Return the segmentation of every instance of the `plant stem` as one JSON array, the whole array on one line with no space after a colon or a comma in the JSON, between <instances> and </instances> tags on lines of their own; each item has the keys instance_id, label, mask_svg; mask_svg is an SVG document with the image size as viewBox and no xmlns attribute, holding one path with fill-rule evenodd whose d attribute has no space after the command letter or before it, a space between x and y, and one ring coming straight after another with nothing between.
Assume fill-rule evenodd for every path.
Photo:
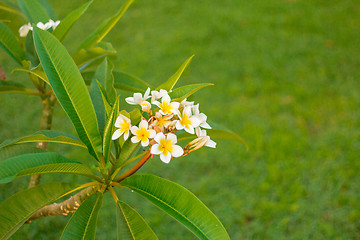
<instances>
[{"instance_id":1,"label":"plant stem","mask_svg":"<svg viewBox=\"0 0 360 240\"><path fill-rule=\"evenodd\" d=\"M56 102L56 98L55 95L51 94L43 97L42 98L42 115L40 125L40 130L47 130L51 129L53 114L54 106ZM29 182L28 188L34 187L34 186L38 185L40 181L41 175L32 175ZM49 149L47 143L43 142L38 142L37 147L45 150Z\"/></svg>"},{"instance_id":2,"label":"plant stem","mask_svg":"<svg viewBox=\"0 0 360 240\"><path fill-rule=\"evenodd\" d=\"M128 177L132 175L140 169L146 162L150 157L151 156L150 149L149 149L136 165L135 165L128 171L121 175L117 178L116 177L115 182L120 182L127 178Z\"/></svg>"},{"instance_id":3,"label":"plant stem","mask_svg":"<svg viewBox=\"0 0 360 240\"><path fill-rule=\"evenodd\" d=\"M33 220L44 217L53 216L65 216L76 211L79 206L91 195L101 190L100 189L101 185L96 185L98 186L94 186L88 187L79 192L72 196L68 199L60 203L54 203L46 206L42 208L37 211L28 219L26 223L30 223Z\"/></svg>"}]
</instances>

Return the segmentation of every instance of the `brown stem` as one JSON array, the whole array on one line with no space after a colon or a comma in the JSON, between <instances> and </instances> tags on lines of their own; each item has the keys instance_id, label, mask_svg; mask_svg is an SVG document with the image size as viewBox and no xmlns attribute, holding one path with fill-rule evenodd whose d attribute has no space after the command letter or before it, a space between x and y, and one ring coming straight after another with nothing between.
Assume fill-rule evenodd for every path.
<instances>
[{"instance_id":1,"label":"brown stem","mask_svg":"<svg viewBox=\"0 0 360 240\"><path fill-rule=\"evenodd\" d=\"M42 115L40 125L40 130L47 130L51 129L52 120L54 107L56 101L56 97L52 94L47 96L43 97L42 102ZM38 175L32 175L29 182L28 188L34 187L34 186L38 185L40 181L41 176L40 174ZM37 147L45 150L49 149L47 143L43 142L38 142Z\"/></svg>"},{"instance_id":2,"label":"brown stem","mask_svg":"<svg viewBox=\"0 0 360 240\"><path fill-rule=\"evenodd\" d=\"M142 167L150 157L151 155L150 150L148 150L145 154L136 165L135 165L128 171L121 175L117 178L115 180L116 182L120 182L127 178L128 177L132 175Z\"/></svg>"},{"instance_id":3,"label":"brown stem","mask_svg":"<svg viewBox=\"0 0 360 240\"><path fill-rule=\"evenodd\" d=\"M31 216L27 221L27 223L29 223L33 220L44 217L53 216L63 216L67 215L76 211L76 210L80 205L82 203L91 195L96 193L96 192L100 191L100 185L96 185L98 186L94 186L88 187L79 192L72 196L68 199L60 203L54 203L50 205L48 205L40 209Z\"/></svg>"}]
</instances>

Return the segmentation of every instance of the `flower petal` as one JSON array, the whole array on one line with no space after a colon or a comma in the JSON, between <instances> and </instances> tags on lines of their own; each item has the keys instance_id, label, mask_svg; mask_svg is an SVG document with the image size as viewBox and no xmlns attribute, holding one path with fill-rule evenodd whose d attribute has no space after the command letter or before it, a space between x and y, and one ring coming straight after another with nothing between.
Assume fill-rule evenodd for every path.
<instances>
[{"instance_id":1,"label":"flower petal","mask_svg":"<svg viewBox=\"0 0 360 240\"><path fill-rule=\"evenodd\" d=\"M154 138L154 140L158 143L160 143L161 139L165 138L165 135L161 132L159 132L159 134L158 132Z\"/></svg>"},{"instance_id":2,"label":"flower petal","mask_svg":"<svg viewBox=\"0 0 360 240\"><path fill-rule=\"evenodd\" d=\"M185 114L189 116L193 115L191 113L191 107L187 106L188 107L185 107L183 111L183 115L185 115Z\"/></svg>"},{"instance_id":3,"label":"flower petal","mask_svg":"<svg viewBox=\"0 0 360 240\"><path fill-rule=\"evenodd\" d=\"M143 99L143 98L141 93L134 93L133 95L134 101L137 105L139 103L144 100Z\"/></svg>"},{"instance_id":4,"label":"flower petal","mask_svg":"<svg viewBox=\"0 0 360 240\"><path fill-rule=\"evenodd\" d=\"M160 144L154 144L153 146L152 144L151 150L151 154L153 154L158 155L162 153L163 152L159 150L159 148Z\"/></svg>"},{"instance_id":5,"label":"flower petal","mask_svg":"<svg viewBox=\"0 0 360 240\"><path fill-rule=\"evenodd\" d=\"M213 148L216 148L216 142L215 142L209 138L209 139L205 144L205 146Z\"/></svg>"},{"instance_id":6,"label":"flower petal","mask_svg":"<svg viewBox=\"0 0 360 240\"><path fill-rule=\"evenodd\" d=\"M167 155L162 154L164 153L160 154L160 158L162 162L163 160L163 162L168 164L170 162L171 158L171 153L170 155L169 151Z\"/></svg>"},{"instance_id":7,"label":"flower petal","mask_svg":"<svg viewBox=\"0 0 360 240\"><path fill-rule=\"evenodd\" d=\"M133 143L137 143L141 140L136 137L138 136L134 136L131 138L131 142Z\"/></svg>"},{"instance_id":8,"label":"flower petal","mask_svg":"<svg viewBox=\"0 0 360 240\"><path fill-rule=\"evenodd\" d=\"M126 131L124 134L124 140L127 140L129 136L129 131Z\"/></svg>"},{"instance_id":9,"label":"flower petal","mask_svg":"<svg viewBox=\"0 0 360 240\"><path fill-rule=\"evenodd\" d=\"M163 96L162 99L162 103L166 102L170 103L171 99L169 95L167 94Z\"/></svg>"},{"instance_id":10,"label":"flower petal","mask_svg":"<svg viewBox=\"0 0 360 240\"><path fill-rule=\"evenodd\" d=\"M129 97L125 98L125 100L128 104L135 105L136 105L135 99L132 97Z\"/></svg>"},{"instance_id":11,"label":"flower petal","mask_svg":"<svg viewBox=\"0 0 360 240\"><path fill-rule=\"evenodd\" d=\"M189 118L191 122L191 124L193 127L197 127L201 124L201 120L198 118L194 116L193 116Z\"/></svg>"},{"instance_id":12,"label":"flower petal","mask_svg":"<svg viewBox=\"0 0 360 240\"><path fill-rule=\"evenodd\" d=\"M130 129L132 134L135 135L136 135L136 132L140 129L136 126L132 126Z\"/></svg>"},{"instance_id":13,"label":"flower petal","mask_svg":"<svg viewBox=\"0 0 360 240\"><path fill-rule=\"evenodd\" d=\"M193 106L193 114L195 115L199 115L200 114L199 109L199 104L197 104Z\"/></svg>"},{"instance_id":14,"label":"flower petal","mask_svg":"<svg viewBox=\"0 0 360 240\"><path fill-rule=\"evenodd\" d=\"M149 138L154 138L156 135L156 131L152 129L149 130L150 134Z\"/></svg>"},{"instance_id":15,"label":"flower petal","mask_svg":"<svg viewBox=\"0 0 360 240\"><path fill-rule=\"evenodd\" d=\"M143 100L144 99L145 100L149 98L150 90L150 88L147 88L146 92L145 92Z\"/></svg>"},{"instance_id":16,"label":"flower petal","mask_svg":"<svg viewBox=\"0 0 360 240\"><path fill-rule=\"evenodd\" d=\"M168 133L167 136L167 140L171 140L173 144L177 143L177 136L176 135L172 133Z\"/></svg>"},{"instance_id":17,"label":"flower petal","mask_svg":"<svg viewBox=\"0 0 360 240\"><path fill-rule=\"evenodd\" d=\"M192 134L194 134L195 133L194 128L190 126L191 127L185 127L184 130L189 133Z\"/></svg>"},{"instance_id":18,"label":"flower petal","mask_svg":"<svg viewBox=\"0 0 360 240\"><path fill-rule=\"evenodd\" d=\"M182 156L184 152L183 148L179 147L181 146L175 145L173 147L173 152L172 150L171 155L174 157L178 157Z\"/></svg>"},{"instance_id":19,"label":"flower petal","mask_svg":"<svg viewBox=\"0 0 360 240\"><path fill-rule=\"evenodd\" d=\"M184 125L183 127L178 119L176 122L176 125L175 126L177 130L181 130L184 129Z\"/></svg>"},{"instance_id":20,"label":"flower petal","mask_svg":"<svg viewBox=\"0 0 360 240\"><path fill-rule=\"evenodd\" d=\"M203 122L199 125L202 127L207 129L211 129L211 127L207 122Z\"/></svg>"},{"instance_id":21,"label":"flower petal","mask_svg":"<svg viewBox=\"0 0 360 240\"><path fill-rule=\"evenodd\" d=\"M115 140L121 136L122 134L118 128L113 134L112 136L112 140Z\"/></svg>"},{"instance_id":22,"label":"flower petal","mask_svg":"<svg viewBox=\"0 0 360 240\"><path fill-rule=\"evenodd\" d=\"M145 141L141 140L141 144L144 148L145 147L149 145L149 140L147 137Z\"/></svg>"},{"instance_id":23,"label":"flower petal","mask_svg":"<svg viewBox=\"0 0 360 240\"><path fill-rule=\"evenodd\" d=\"M141 120L140 125L139 123L139 128L143 128L147 129L148 127L148 122L145 120Z\"/></svg>"}]
</instances>

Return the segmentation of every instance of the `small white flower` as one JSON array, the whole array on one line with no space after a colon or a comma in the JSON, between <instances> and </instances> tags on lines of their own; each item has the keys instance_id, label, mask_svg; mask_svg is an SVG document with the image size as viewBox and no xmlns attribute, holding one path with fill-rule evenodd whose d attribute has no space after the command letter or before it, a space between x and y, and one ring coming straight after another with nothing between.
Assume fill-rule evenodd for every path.
<instances>
[{"instance_id":1,"label":"small white flower","mask_svg":"<svg viewBox=\"0 0 360 240\"><path fill-rule=\"evenodd\" d=\"M151 104L147 101L146 101L150 96L149 97L150 92L150 88L148 88L145 93L143 98L142 93L135 93L134 92L133 97L129 97L124 100L129 104L134 105L135 105L139 104L142 108L143 111L148 112L149 112L151 108Z\"/></svg>"},{"instance_id":2,"label":"small white flower","mask_svg":"<svg viewBox=\"0 0 360 240\"><path fill-rule=\"evenodd\" d=\"M180 105L180 103L176 102L171 102L171 99L169 95L166 95L162 97L162 101L161 103L158 101L154 101L153 104L157 105L160 109L159 113L160 112L163 115L173 114L177 114L179 113L178 109Z\"/></svg>"},{"instance_id":3,"label":"small white flower","mask_svg":"<svg viewBox=\"0 0 360 240\"><path fill-rule=\"evenodd\" d=\"M162 89L159 90L161 91L156 91L158 90L151 91L152 96L151 99L152 104L154 101L159 99L166 95L168 95L168 92L166 90Z\"/></svg>"},{"instance_id":4,"label":"small white flower","mask_svg":"<svg viewBox=\"0 0 360 240\"><path fill-rule=\"evenodd\" d=\"M199 104L197 104L193 106L193 112L194 116L196 116L200 121L201 122L198 127L195 128L196 134L199 135L201 130L200 127L208 129L211 129L211 126L205 121L207 121L207 117L204 113L200 113L199 108Z\"/></svg>"},{"instance_id":5,"label":"small white flower","mask_svg":"<svg viewBox=\"0 0 360 240\"><path fill-rule=\"evenodd\" d=\"M28 33L31 29L32 32L33 29L30 23L27 24L22 26L21 26L19 30L20 37L26 37Z\"/></svg>"},{"instance_id":6,"label":"small white flower","mask_svg":"<svg viewBox=\"0 0 360 240\"><path fill-rule=\"evenodd\" d=\"M180 146L174 144L178 143L177 142L177 138L175 134L169 133L168 133L166 137L162 132L159 132L155 137L154 139L157 143L152 146L151 149L151 154L153 154L160 155L160 159L165 163L169 163L172 157L179 157L183 155L184 151Z\"/></svg>"},{"instance_id":7,"label":"small white flower","mask_svg":"<svg viewBox=\"0 0 360 240\"><path fill-rule=\"evenodd\" d=\"M43 30L47 30L47 29L51 28L51 24L48 22L44 24L45 23L39 22L36 24L37 27Z\"/></svg>"},{"instance_id":8,"label":"small white flower","mask_svg":"<svg viewBox=\"0 0 360 240\"><path fill-rule=\"evenodd\" d=\"M179 120L177 120L176 125L175 124L177 130L181 130L183 129L187 132L191 134L194 134L194 128L198 127L201 122L196 116L192 116L191 113L191 107L187 106L189 107L185 107L182 114L179 114Z\"/></svg>"},{"instance_id":9,"label":"small white flower","mask_svg":"<svg viewBox=\"0 0 360 240\"><path fill-rule=\"evenodd\" d=\"M185 99L181 101L180 106L184 107L184 108L188 106L192 107L194 105L194 101L191 102L187 101L186 97Z\"/></svg>"},{"instance_id":10,"label":"small white flower","mask_svg":"<svg viewBox=\"0 0 360 240\"><path fill-rule=\"evenodd\" d=\"M54 31L55 29L60 23L60 21L58 20L54 22L54 21L50 19L49 21L50 25L53 29Z\"/></svg>"},{"instance_id":11,"label":"small white flower","mask_svg":"<svg viewBox=\"0 0 360 240\"><path fill-rule=\"evenodd\" d=\"M196 135L200 138L202 138L200 142L199 141L199 145L201 144L202 146L206 145L205 146L213 148L216 148L216 142L212 141L209 136L207 136L206 130L201 130L199 134Z\"/></svg>"},{"instance_id":12,"label":"small white flower","mask_svg":"<svg viewBox=\"0 0 360 240\"><path fill-rule=\"evenodd\" d=\"M124 134L124 140L128 140L127 139L129 136L129 132L131 127L131 123L130 119L125 116L121 114L119 114L118 118L117 118L115 123L115 127L120 128L116 130L112 136L112 140L114 140L118 138L123 134Z\"/></svg>"},{"instance_id":13,"label":"small white flower","mask_svg":"<svg viewBox=\"0 0 360 240\"><path fill-rule=\"evenodd\" d=\"M156 134L155 130L151 129L148 129L148 123L146 120L142 120L139 125L139 127L135 126L132 126L131 129L132 134L136 136L132 136L131 141L134 143L136 143L140 141L142 146L145 147L149 145L149 138L154 138Z\"/></svg>"}]
</instances>

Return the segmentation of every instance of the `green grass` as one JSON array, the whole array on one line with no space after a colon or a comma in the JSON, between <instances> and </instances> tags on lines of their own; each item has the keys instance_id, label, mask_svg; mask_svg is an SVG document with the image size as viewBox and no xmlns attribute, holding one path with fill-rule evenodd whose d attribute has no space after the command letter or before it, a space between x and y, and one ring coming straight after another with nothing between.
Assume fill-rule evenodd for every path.
<instances>
[{"instance_id":1,"label":"green grass","mask_svg":"<svg viewBox=\"0 0 360 240\"><path fill-rule=\"evenodd\" d=\"M220 123L239 133L248 142L250 149L247 153L241 145L225 141L218 141L217 150L202 149L185 158L175 159L167 166L155 158L141 169L140 173L154 173L183 185L196 194L223 222L232 239L360 239L360 110L360 67L360 2L348 0L338 1L333 0L325 1L277 0L171 1L137 1L106 39L112 43L118 52L115 68L135 74L155 85L160 83L172 75L183 61L194 53L196 56L182 78L180 84L204 82L213 82L216 86L204 89L196 95L196 99L211 121ZM1 94L0 141L34 132L39 126L40 101L35 97ZM179 224L133 193L124 191L118 193L147 219L160 239L194 239L193 235ZM65 42L69 50L74 50L81 39L111 13L115 12L120 6L119 1L95 1L83 18L83 22L77 24ZM53 217L46 219L39 219L25 226L13 239L52 239L60 233L68 218ZM112 200L108 195L102 210L97 233L99 239L115 239L115 223ZM8 74L15 65L1 51L0 60L10 79L20 82L28 81L22 73ZM63 112L57 105L54 129L75 132ZM2 199L27 185L26 180L19 179L0 188ZM62 7L55 10L60 18L80 3L67 0L56 0L51 4ZM82 155L70 148L62 147L60 151L76 159ZM52 181L54 177L46 176L43 181ZM77 180L70 175L68 181ZM59 175L54 179L63 180Z\"/></svg>"}]
</instances>

